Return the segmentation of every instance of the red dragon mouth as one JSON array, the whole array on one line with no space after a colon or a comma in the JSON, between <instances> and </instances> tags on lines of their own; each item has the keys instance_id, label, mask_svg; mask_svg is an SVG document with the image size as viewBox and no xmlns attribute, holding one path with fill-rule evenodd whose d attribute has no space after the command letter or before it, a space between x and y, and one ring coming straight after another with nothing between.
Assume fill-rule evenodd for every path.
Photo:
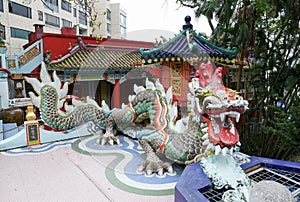
<instances>
[{"instance_id":1,"label":"red dragon mouth","mask_svg":"<svg viewBox=\"0 0 300 202\"><path fill-rule=\"evenodd\" d=\"M225 154L227 150L232 150L239 142L239 135L235 125L239 120L242 113L244 113L247 108L247 102L240 102L239 104L235 103L235 104L224 103L217 101L216 97L210 98L203 102L203 108L202 112L203 122L206 122L208 126L208 136L209 140L215 147L215 153L218 154L222 150Z\"/></svg>"},{"instance_id":2,"label":"red dragon mouth","mask_svg":"<svg viewBox=\"0 0 300 202\"><path fill-rule=\"evenodd\" d=\"M240 110L236 108L233 109L227 108L227 111L224 111L224 109L216 110L210 110L206 111L204 117L207 117L203 120L208 123L208 130L210 142L211 142L215 145L220 145L221 148L227 147L229 149L235 146L239 141L239 135L237 130L235 126L235 122L238 122L240 117Z\"/></svg>"}]
</instances>

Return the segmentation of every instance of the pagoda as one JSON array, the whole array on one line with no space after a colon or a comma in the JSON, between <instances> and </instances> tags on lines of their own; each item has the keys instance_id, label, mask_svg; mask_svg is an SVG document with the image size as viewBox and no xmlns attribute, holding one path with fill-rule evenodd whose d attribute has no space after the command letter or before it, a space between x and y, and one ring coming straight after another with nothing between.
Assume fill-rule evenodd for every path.
<instances>
[{"instance_id":1,"label":"pagoda","mask_svg":"<svg viewBox=\"0 0 300 202\"><path fill-rule=\"evenodd\" d=\"M226 48L220 47L212 43L201 34L197 34L195 30L193 30L193 25L190 23L191 19L190 15L185 17L185 22L179 34L178 34L167 42L157 47L150 49L140 49L140 53L142 54L142 61L143 65L148 66L149 73L156 75L161 79L161 83L166 87L172 86L174 98L180 108L181 112L186 111L187 93L189 93L188 84L201 64L206 63L209 61L214 65L222 66L225 67L234 65L236 62L236 58L237 48Z\"/></svg>"}]
</instances>

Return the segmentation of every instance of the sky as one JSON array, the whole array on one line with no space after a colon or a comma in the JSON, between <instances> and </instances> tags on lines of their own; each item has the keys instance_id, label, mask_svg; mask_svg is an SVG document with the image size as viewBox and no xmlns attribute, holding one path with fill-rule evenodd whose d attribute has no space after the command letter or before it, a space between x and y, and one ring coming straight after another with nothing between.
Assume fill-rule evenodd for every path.
<instances>
[{"instance_id":1,"label":"sky","mask_svg":"<svg viewBox=\"0 0 300 202\"><path fill-rule=\"evenodd\" d=\"M177 3L176 5L176 0L111 0L110 3L120 3L122 7L127 13L127 39L134 40L138 40L149 41L154 42L155 39L159 39L162 35L167 39L174 37L174 35L179 33L185 23L184 19L186 15L190 15L192 19L191 22L196 32L206 33L207 37L212 33L207 22L206 18L202 16L197 20L194 15L194 11L190 8L184 7L180 7Z\"/></svg>"}]
</instances>

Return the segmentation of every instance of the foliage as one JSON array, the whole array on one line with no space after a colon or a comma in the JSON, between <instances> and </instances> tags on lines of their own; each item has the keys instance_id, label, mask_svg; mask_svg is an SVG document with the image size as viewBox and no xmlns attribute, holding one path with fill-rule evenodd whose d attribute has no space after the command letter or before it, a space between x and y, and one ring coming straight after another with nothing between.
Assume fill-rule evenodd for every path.
<instances>
[{"instance_id":1,"label":"foliage","mask_svg":"<svg viewBox=\"0 0 300 202\"><path fill-rule=\"evenodd\" d=\"M8 45L8 44L1 36L0 38L0 47L4 47Z\"/></svg>"},{"instance_id":2,"label":"foliage","mask_svg":"<svg viewBox=\"0 0 300 202\"><path fill-rule=\"evenodd\" d=\"M248 154L283 159L288 159L293 152L300 152L300 120L298 115L300 111L300 62L299 57L300 53L299 24L300 1L296 0L290 0L286 1L278 0L202 0L198 1L190 0L177 0L181 5L190 7L194 9L197 16L203 15L206 16L209 23L214 19L218 22L216 27L211 26L212 30L212 36L218 45L228 45L238 47L240 58L247 57L250 53L254 55L255 61L249 68L248 75L249 81L245 89L254 89L254 96L249 111L245 114L246 124L240 126L240 131L243 151Z\"/></svg>"},{"instance_id":3,"label":"foliage","mask_svg":"<svg viewBox=\"0 0 300 202\"><path fill-rule=\"evenodd\" d=\"M97 30L98 29L99 29L102 24L101 20L98 18L102 15L106 16L106 11L99 11L97 7L96 8L95 3L97 3L97 0L70 0L68 1L73 2L79 6L90 20L90 25L92 28L92 34L95 35ZM95 36L98 38L101 36Z\"/></svg>"},{"instance_id":4,"label":"foliage","mask_svg":"<svg viewBox=\"0 0 300 202\"><path fill-rule=\"evenodd\" d=\"M4 46L5 45L5 41L0 37L0 46Z\"/></svg>"}]
</instances>

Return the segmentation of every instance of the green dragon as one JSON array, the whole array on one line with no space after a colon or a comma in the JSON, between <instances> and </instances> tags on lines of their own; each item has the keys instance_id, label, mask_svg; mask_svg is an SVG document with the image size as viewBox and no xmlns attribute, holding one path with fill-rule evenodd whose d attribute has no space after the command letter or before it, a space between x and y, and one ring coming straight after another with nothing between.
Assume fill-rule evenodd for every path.
<instances>
[{"instance_id":1,"label":"green dragon","mask_svg":"<svg viewBox=\"0 0 300 202\"><path fill-rule=\"evenodd\" d=\"M239 96L232 90L228 89L221 84L220 76L223 76L219 68L215 68L209 61L206 66L212 72L202 71L200 66L197 75L189 85L191 92L187 95L188 99L189 115L178 120L177 103L173 102L172 88L170 87L166 92L159 80L152 82L147 79L145 86L134 86L135 95L129 96L129 104L125 105L123 104L122 108L110 110L107 104L103 100L101 108L93 99L87 98L86 104L74 99L71 106L65 103L68 90L68 83L64 83L62 89L60 80L54 71L52 76L52 80L44 64L42 66L40 75L42 83L38 79L25 77L26 81L32 85L36 93L30 92L29 94L34 105L39 108L42 120L51 127L60 130L69 130L83 123L89 122L88 126L90 133L95 135L100 134L103 129L106 132L99 137L98 143L102 145L107 144L109 145L120 144L116 131L119 131L128 136L137 139L144 150L146 154L146 160L142 163L138 169L141 173L143 170L147 174L156 173L161 176L165 172L173 173L171 161L182 164L190 164L206 156L213 151L217 154L221 153L226 154L228 150L232 153L233 149L239 141L238 135L234 125L234 119L238 121L240 114L244 112L247 108L248 103ZM159 152L170 161L160 160ZM65 111L61 110L63 107Z\"/></svg>"}]
</instances>

